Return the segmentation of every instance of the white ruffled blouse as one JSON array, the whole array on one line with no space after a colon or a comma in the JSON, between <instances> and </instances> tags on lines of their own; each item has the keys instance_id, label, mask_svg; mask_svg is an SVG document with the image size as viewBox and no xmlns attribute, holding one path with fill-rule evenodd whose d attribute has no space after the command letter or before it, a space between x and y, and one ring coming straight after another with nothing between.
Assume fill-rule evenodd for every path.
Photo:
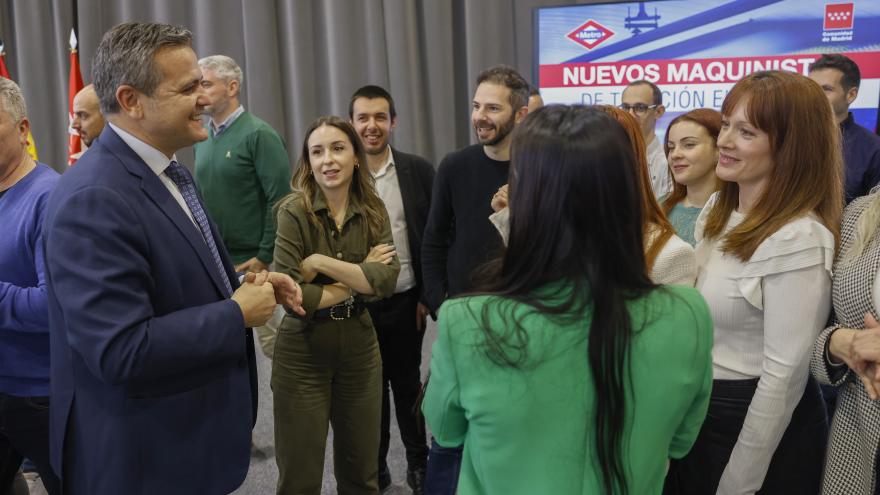
<instances>
[{"instance_id":1,"label":"white ruffled blouse","mask_svg":"<svg viewBox=\"0 0 880 495\"><path fill-rule=\"evenodd\" d=\"M715 379L726 380L759 378L758 387L753 397L742 429L719 485L718 494L752 493L761 487L773 454L805 389L812 346L818 334L824 327L829 316L831 280L835 241L833 234L812 214L794 219L762 242L747 263L720 251L721 238L702 239L707 216L716 203L717 192L709 200L697 220L695 232L698 273L696 286L708 303L714 322L713 371ZM744 220L745 214L733 212L724 231L729 231Z\"/></svg>"}]
</instances>

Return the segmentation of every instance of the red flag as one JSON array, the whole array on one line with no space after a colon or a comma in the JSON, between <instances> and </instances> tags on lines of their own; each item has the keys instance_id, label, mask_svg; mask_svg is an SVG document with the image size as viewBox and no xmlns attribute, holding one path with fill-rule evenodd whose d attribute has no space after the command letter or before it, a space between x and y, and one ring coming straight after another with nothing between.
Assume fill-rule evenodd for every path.
<instances>
[{"instance_id":1,"label":"red flag","mask_svg":"<svg viewBox=\"0 0 880 495\"><path fill-rule=\"evenodd\" d=\"M82 146L81 139L77 131L72 128L74 112L73 108L75 95L84 87L80 69L78 54L76 47L77 42L74 32L72 28L70 42L70 62L69 85L69 125L68 130L69 134L68 161L69 166L74 164L82 151Z\"/></svg>"},{"instance_id":2,"label":"red flag","mask_svg":"<svg viewBox=\"0 0 880 495\"><path fill-rule=\"evenodd\" d=\"M2 43L0 43L0 77L5 77L3 78L11 79L7 68L5 64L5 53L2 49Z\"/></svg>"}]
</instances>

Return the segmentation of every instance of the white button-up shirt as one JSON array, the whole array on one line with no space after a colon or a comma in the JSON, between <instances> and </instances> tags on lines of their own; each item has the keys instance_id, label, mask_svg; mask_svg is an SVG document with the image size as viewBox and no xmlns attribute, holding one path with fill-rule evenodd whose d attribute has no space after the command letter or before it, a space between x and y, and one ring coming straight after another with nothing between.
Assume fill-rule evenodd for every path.
<instances>
[{"instance_id":1,"label":"white button-up shirt","mask_svg":"<svg viewBox=\"0 0 880 495\"><path fill-rule=\"evenodd\" d=\"M157 176L170 193L175 200L191 220L194 226L198 229L195 219L186 202L174 181L165 173L165 169L169 166L172 161L177 161L176 154L170 159L162 152L122 129L112 123L108 123L117 134L147 165Z\"/></svg>"},{"instance_id":2,"label":"white button-up shirt","mask_svg":"<svg viewBox=\"0 0 880 495\"><path fill-rule=\"evenodd\" d=\"M375 180L376 189L385 206L389 216L394 244L400 264L400 272L397 282L395 293L400 293L416 287L416 282L408 238L404 207L399 183L396 172L393 155L389 146L388 151L388 158L378 172L372 174Z\"/></svg>"},{"instance_id":3,"label":"white button-up shirt","mask_svg":"<svg viewBox=\"0 0 880 495\"><path fill-rule=\"evenodd\" d=\"M669 194L672 190L672 182L668 168L667 159L664 152L664 148L659 139L655 137L647 147L647 159L652 188L657 199L661 198Z\"/></svg>"}]
</instances>

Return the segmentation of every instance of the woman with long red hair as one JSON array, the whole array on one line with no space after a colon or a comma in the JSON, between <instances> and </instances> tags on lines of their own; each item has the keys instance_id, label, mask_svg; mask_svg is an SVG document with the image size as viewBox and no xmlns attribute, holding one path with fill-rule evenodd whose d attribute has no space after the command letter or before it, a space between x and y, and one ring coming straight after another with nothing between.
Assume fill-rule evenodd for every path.
<instances>
[{"instance_id":1,"label":"woman with long red hair","mask_svg":"<svg viewBox=\"0 0 880 495\"><path fill-rule=\"evenodd\" d=\"M723 102L717 175L723 182L720 191L712 196L698 219L696 228L698 275L696 286L709 305L714 324L713 365L714 382L708 414L691 453L671 466L666 493L699 494L712 493L727 494L752 493L799 494L818 493L827 432L824 404L817 383L810 377L808 368L812 346L829 317L832 267L843 203L839 133L821 87L804 76L779 70L751 74L737 83Z\"/></svg>"},{"instance_id":2,"label":"woman with long red hair","mask_svg":"<svg viewBox=\"0 0 880 495\"><path fill-rule=\"evenodd\" d=\"M637 167L636 174L639 180L643 217L643 236L645 244L645 258L651 280L658 284L670 284L693 285L696 277L696 262L693 249L676 234L675 230L655 198L651 183L645 142L639 123L631 113L611 105L598 105L598 109L610 115L621 124L627 133L636 158L635 163Z\"/></svg>"},{"instance_id":3,"label":"woman with long red hair","mask_svg":"<svg viewBox=\"0 0 880 495\"><path fill-rule=\"evenodd\" d=\"M678 116L672 120L667 128L664 144L668 165L674 180L672 192L662 200L662 207L678 236L693 246L696 242L694 238L694 229L698 216L711 194L718 190L720 183L715 172L718 159L717 139L720 132L721 122L721 114L713 109L699 108Z\"/></svg>"}]
</instances>

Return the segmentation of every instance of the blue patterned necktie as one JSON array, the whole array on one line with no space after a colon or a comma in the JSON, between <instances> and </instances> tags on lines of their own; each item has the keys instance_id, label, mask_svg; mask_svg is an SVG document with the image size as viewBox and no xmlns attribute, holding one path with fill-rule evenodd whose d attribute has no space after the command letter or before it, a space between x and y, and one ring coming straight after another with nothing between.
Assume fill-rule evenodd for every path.
<instances>
[{"instance_id":1,"label":"blue patterned necktie","mask_svg":"<svg viewBox=\"0 0 880 495\"><path fill-rule=\"evenodd\" d=\"M194 218L214 260L216 266L219 271L224 284L227 290L227 297L231 295L233 291L229 280L219 254L217 246L211 232L207 216L198 198L194 184L188 172L177 161L172 161L165 171L169 178L176 184L182 195Z\"/></svg>"}]
</instances>

